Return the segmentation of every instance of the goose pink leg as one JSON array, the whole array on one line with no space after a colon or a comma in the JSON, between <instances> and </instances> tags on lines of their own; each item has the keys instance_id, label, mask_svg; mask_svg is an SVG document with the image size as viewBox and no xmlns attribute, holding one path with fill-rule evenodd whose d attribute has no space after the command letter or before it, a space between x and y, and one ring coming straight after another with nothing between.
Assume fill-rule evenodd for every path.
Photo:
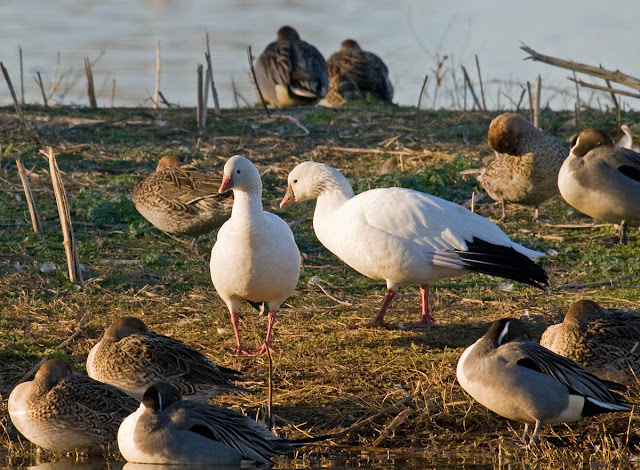
<instances>
[{"instance_id":1,"label":"goose pink leg","mask_svg":"<svg viewBox=\"0 0 640 470\"><path fill-rule=\"evenodd\" d=\"M357 327L375 327L384 325L383 319L387 309L397 292L389 289L385 292L385 297L381 306L377 314L371 321L367 322L360 322L355 325Z\"/></svg>"},{"instance_id":2,"label":"goose pink leg","mask_svg":"<svg viewBox=\"0 0 640 470\"><path fill-rule=\"evenodd\" d=\"M240 336L239 329L239 314L235 313L231 313L231 322L233 327L236 340L236 349L235 356L249 356L254 355L243 346Z\"/></svg>"},{"instance_id":3,"label":"goose pink leg","mask_svg":"<svg viewBox=\"0 0 640 470\"><path fill-rule=\"evenodd\" d=\"M423 285L420 287L420 291L422 302L422 317L420 321L416 323L412 323L411 326L413 328L429 328L433 325L434 321L433 317L430 315L429 308L428 300L429 294L429 285Z\"/></svg>"},{"instance_id":4,"label":"goose pink leg","mask_svg":"<svg viewBox=\"0 0 640 470\"><path fill-rule=\"evenodd\" d=\"M276 352L270 347L269 342L272 330L273 324L275 322L277 311L270 311L268 314L268 324L267 331L264 343L257 349L251 352L252 355L262 355L267 354L267 349L271 353Z\"/></svg>"}]
</instances>

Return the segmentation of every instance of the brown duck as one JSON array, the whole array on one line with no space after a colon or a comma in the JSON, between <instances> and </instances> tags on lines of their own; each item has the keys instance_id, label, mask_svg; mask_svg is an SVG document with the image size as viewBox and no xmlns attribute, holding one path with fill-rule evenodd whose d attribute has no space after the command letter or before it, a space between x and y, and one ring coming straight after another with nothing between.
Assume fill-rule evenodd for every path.
<instances>
[{"instance_id":1,"label":"brown duck","mask_svg":"<svg viewBox=\"0 0 640 470\"><path fill-rule=\"evenodd\" d=\"M321 105L329 107L339 107L347 101L366 98L368 94L381 101L391 102L394 92L393 87L388 77L388 69L384 62L376 54L363 50L355 40L347 39L341 43L341 50L331 55L327 62L329 77L329 90Z\"/></svg>"},{"instance_id":2,"label":"brown duck","mask_svg":"<svg viewBox=\"0 0 640 470\"><path fill-rule=\"evenodd\" d=\"M203 173L189 165L181 165L181 157L177 155L169 155L161 158L155 172L139 181L134 188L133 201L136 208L146 219L159 229L170 234L190 236L196 238L220 227L229 217L234 200L227 195L221 195L217 193L222 180L219 176Z\"/></svg>"},{"instance_id":3,"label":"brown duck","mask_svg":"<svg viewBox=\"0 0 640 470\"><path fill-rule=\"evenodd\" d=\"M640 315L619 310L609 310L601 308L597 303L589 300L579 300L570 306L562 324L550 325L541 337L540 344L545 347L580 364L600 378L628 385L637 383L637 378L640 373Z\"/></svg>"},{"instance_id":4,"label":"brown duck","mask_svg":"<svg viewBox=\"0 0 640 470\"><path fill-rule=\"evenodd\" d=\"M492 199L502 203L502 218L506 218L506 202L536 207L533 220L538 219L539 205L559 192L557 183L558 173L569 150L556 138L540 130L522 116L512 113L506 113L497 117L491 122L488 136L489 144L496 154L483 160L484 166L478 178L481 185Z\"/></svg>"}]
</instances>

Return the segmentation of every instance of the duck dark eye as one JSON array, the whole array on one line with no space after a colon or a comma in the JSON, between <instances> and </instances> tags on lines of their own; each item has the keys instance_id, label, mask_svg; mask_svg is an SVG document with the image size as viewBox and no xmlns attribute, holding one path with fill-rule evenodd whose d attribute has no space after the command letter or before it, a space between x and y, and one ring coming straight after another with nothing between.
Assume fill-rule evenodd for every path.
<instances>
[{"instance_id":1,"label":"duck dark eye","mask_svg":"<svg viewBox=\"0 0 640 470\"><path fill-rule=\"evenodd\" d=\"M241 173L241 170L238 169L236 173L239 174Z\"/></svg>"},{"instance_id":2,"label":"duck dark eye","mask_svg":"<svg viewBox=\"0 0 640 470\"><path fill-rule=\"evenodd\" d=\"M293 181L294 184L297 183L298 180L297 179Z\"/></svg>"}]
</instances>

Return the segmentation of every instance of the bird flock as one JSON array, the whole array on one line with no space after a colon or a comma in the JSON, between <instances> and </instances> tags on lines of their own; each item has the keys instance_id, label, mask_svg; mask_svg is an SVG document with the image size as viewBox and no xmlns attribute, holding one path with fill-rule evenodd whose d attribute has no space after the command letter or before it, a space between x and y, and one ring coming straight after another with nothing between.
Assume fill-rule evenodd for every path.
<instances>
[{"instance_id":1,"label":"bird flock","mask_svg":"<svg viewBox=\"0 0 640 470\"><path fill-rule=\"evenodd\" d=\"M239 464L245 460L269 465L275 455L327 436L296 441L280 438L258 422L238 412L206 403L219 393L250 393L237 383L244 378L239 372L216 365L209 357L178 340L150 331L140 319L126 316L115 321L87 355L87 376L76 372L62 359L44 361L32 381L18 384L10 394L8 408L13 425L30 441L48 450L90 452L104 445L116 445L129 462L178 464L199 463ZM320 162L302 162L290 172L280 207L316 199L313 221L314 234L325 248L363 276L386 283L385 298L372 320L355 325L364 328L381 327L394 297L401 286L420 286L421 318L410 327L431 328L435 321L429 307L429 287L436 281L475 272L505 278L543 289L550 283L546 271L535 261L545 254L515 243L495 223L459 205L431 195L404 188L379 188L355 195L349 180L337 169ZM525 323L512 317L499 320L459 358L456 373L459 384L475 400L503 417L525 423L524 444L537 443L543 424L566 423L604 412L630 412L631 406L621 394L640 372L640 315L620 310L606 310L588 299L572 304L562 324L550 326L537 344ZM229 309L238 356L270 355L273 330L280 307L296 290L301 268L301 256L290 226L280 217L262 209L262 174L248 158L237 154L226 161L221 177L183 164L178 156L163 156L155 172L136 183L132 199L139 212L162 232L194 238L219 228L211 253L210 268L213 287ZM626 242L627 228L640 225L640 154L614 143L604 132L589 129L578 134L570 149L517 114L507 113L492 120L487 138L496 155L486 159L478 180L491 198L501 203L504 219L507 202L533 206L537 219L539 204L558 193L577 210L604 222L621 224L621 242ZM390 102L394 93L385 64L374 54L362 50L355 40L346 40L326 64L316 48L302 40L294 29L285 25L256 61L256 79L265 100L279 107L315 103L323 99L332 107L367 93ZM255 349L246 348L239 333L240 306L245 301L264 311L268 321L264 342Z\"/></svg>"}]
</instances>

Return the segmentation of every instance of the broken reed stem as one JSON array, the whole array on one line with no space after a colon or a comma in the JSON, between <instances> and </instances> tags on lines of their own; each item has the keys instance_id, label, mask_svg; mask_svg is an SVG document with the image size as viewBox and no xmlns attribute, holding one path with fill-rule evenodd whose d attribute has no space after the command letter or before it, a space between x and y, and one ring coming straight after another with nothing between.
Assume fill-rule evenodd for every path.
<instances>
[{"instance_id":1,"label":"broken reed stem","mask_svg":"<svg viewBox=\"0 0 640 470\"><path fill-rule=\"evenodd\" d=\"M638 99L640 99L640 94L631 92L630 91L613 88L611 86L607 87L597 85L582 81L583 80L576 79L574 74L574 78L568 77L568 80L574 82L578 85L583 86L587 88L608 92L612 94L617 94L627 96ZM606 82L610 83L609 81Z\"/></svg>"},{"instance_id":2,"label":"broken reed stem","mask_svg":"<svg viewBox=\"0 0 640 470\"><path fill-rule=\"evenodd\" d=\"M202 119L203 97L203 65L198 63L197 70L197 126L200 130L202 127Z\"/></svg>"},{"instance_id":3,"label":"broken reed stem","mask_svg":"<svg viewBox=\"0 0 640 470\"><path fill-rule=\"evenodd\" d=\"M70 336L65 340L61 343L55 347L48 349L47 351L38 363L22 376L16 384L17 385L25 381L40 368L42 364L48 360L56 350L61 349L67 346L72 341L81 333L85 323L86 319L90 312L86 312L81 318L78 323L76 327Z\"/></svg>"},{"instance_id":4,"label":"broken reed stem","mask_svg":"<svg viewBox=\"0 0 640 470\"><path fill-rule=\"evenodd\" d=\"M114 106L115 97L116 91L116 79L112 79L112 87L111 94L110 107L113 108Z\"/></svg>"},{"instance_id":5,"label":"broken reed stem","mask_svg":"<svg viewBox=\"0 0 640 470\"><path fill-rule=\"evenodd\" d=\"M25 127L24 117L13 86L7 70L4 65L2 61L0 61L0 69L1 69L8 87L13 100L17 115L21 124Z\"/></svg>"},{"instance_id":6,"label":"broken reed stem","mask_svg":"<svg viewBox=\"0 0 640 470\"><path fill-rule=\"evenodd\" d=\"M153 104L153 109L158 109L159 90L160 86L161 64L161 53L160 42L158 39L156 42L156 65L155 86Z\"/></svg>"},{"instance_id":7,"label":"broken reed stem","mask_svg":"<svg viewBox=\"0 0 640 470\"><path fill-rule=\"evenodd\" d=\"M37 80L35 77L34 79L38 85L40 89L42 96L45 109L46 108L48 108L48 102L47 97L45 93L44 86L42 80L41 75L39 71L37 71Z\"/></svg>"},{"instance_id":8,"label":"broken reed stem","mask_svg":"<svg viewBox=\"0 0 640 470\"><path fill-rule=\"evenodd\" d=\"M428 75L425 75L420 91L416 112L416 127L418 127L419 123L419 113L424 92L428 79Z\"/></svg>"},{"instance_id":9,"label":"broken reed stem","mask_svg":"<svg viewBox=\"0 0 640 470\"><path fill-rule=\"evenodd\" d=\"M478 109L481 110L482 108L479 101L477 97L474 89L472 85L469 77L465 67L461 66L463 73L465 82L469 90ZM466 96L465 98L465 111L466 109Z\"/></svg>"},{"instance_id":10,"label":"broken reed stem","mask_svg":"<svg viewBox=\"0 0 640 470\"><path fill-rule=\"evenodd\" d=\"M575 71L573 71L573 76L576 88L576 94L575 115L575 122L576 128L579 128L580 114L580 106L581 108L580 101L579 88L578 86L577 79Z\"/></svg>"},{"instance_id":11,"label":"broken reed stem","mask_svg":"<svg viewBox=\"0 0 640 470\"><path fill-rule=\"evenodd\" d=\"M41 223L31 188L29 182L28 178L27 173L22 163L20 158L16 158L16 163L20 178L22 183L26 198L27 202L34 233L40 232L41 228Z\"/></svg>"},{"instance_id":12,"label":"broken reed stem","mask_svg":"<svg viewBox=\"0 0 640 470\"><path fill-rule=\"evenodd\" d=\"M204 83L202 113L201 124L203 129L206 128L207 117L208 107L208 94L210 82L209 80L210 68L207 64L206 70L203 77ZM205 52L205 60L207 54Z\"/></svg>"},{"instance_id":13,"label":"broken reed stem","mask_svg":"<svg viewBox=\"0 0 640 470\"><path fill-rule=\"evenodd\" d=\"M541 87L541 77L539 74L536 79L535 85L534 100L534 106L533 123L536 128L539 128L540 101Z\"/></svg>"},{"instance_id":14,"label":"broken reed stem","mask_svg":"<svg viewBox=\"0 0 640 470\"><path fill-rule=\"evenodd\" d=\"M597 281L579 284L569 284L559 285L553 288L554 290L567 289L578 289L586 287L598 286L603 285L612 285L620 283L629 280L633 279L634 275L633 274L629 274L624 276L616 278L609 279L605 279Z\"/></svg>"},{"instance_id":15,"label":"broken reed stem","mask_svg":"<svg viewBox=\"0 0 640 470\"><path fill-rule=\"evenodd\" d=\"M487 109L485 99L485 94L484 92L482 79L481 75L481 71L477 54L475 56L475 60L477 68L480 89L482 101L482 108L485 112Z\"/></svg>"},{"instance_id":16,"label":"broken reed stem","mask_svg":"<svg viewBox=\"0 0 640 470\"><path fill-rule=\"evenodd\" d=\"M159 96L162 102L169 108L173 107L172 106L171 103L167 100L161 91L159 92Z\"/></svg>"},{"instance_id":17,"label":"broken reed stem","mask_svg":"<svg viewBox=\"0 0 640 470\"><path fill-rule=\"evenodd\" d=\"M19 57L20 73L21 95L21 104L23 105L25 104L24 93L24 83L23 62L23 55L21 46L19 44Z\"/></svg>"},{"instance_id":18,"label":"broken reed stem","mask_svg":"<svg viewBox=\"0 0 640 470\"><path fill-rule=\"evenodd\" d=\"M527 90L529 101L529 118L532 123L534 119L534 113L533 108L534 110L533 96L531 90L531 86L529 81L527 81Z\"/></svg>"},{"instance_id":19,"label":"broken reed stem","mask_svg":"<svg viewBox=\"0 0 640 470\"><path fill-rule=\"evenodd\" d=\"M54 156L52 147L47 147L47 151L40 150L40 153L48 157L50 172L58 209L61 227L63 234L64 244L67 260L70 281L81 287L85 286L82 278L78 256L76 243L71 222L67 197L55 156Z\"/></svg>"},{"instance_id":20,"label":"broken reed stem","mask_svg":"<svg viewBox=\"0 0 640 470\"><path fill-rule=\"evenodd\" d=\"M217 116L220 114L220 108L217 90L215 86L213 75L212 63L211 58L210 43L208 31L206 31L206 36L207 52L206 56L208 67L210 70L209 77L212 91L212 95L214 102L214 110Z\"/></svg>"},{"instance_id":21,"label":"broken reed stem","mask_svg":"<svg viewBox=\"0 0 640 470\"><path fill-rule=\"evenodd\" d=\"M257 90L262 104L269 118L271 118L271 114L264 99L263 95L256 78L255 70L253 64L253 58L251 48L249 45L247 48L248 59L252 76L253 78L254 84Z\"/></svg>"},{"instance_id":22,"label":"broken reed stem","mask_svg":"<svg viewBox=\"0 0 640 470\"><path fill-rule=\"evenodd\" d=\"M621 108L619 103L615 96L615 94L610 91L610 95L616 112L617 124L617 132L620 132L621 118ZM609 80L605 78L605 82L609 90L611 90L611 84Z\"/></svg>"},{"instance_id":23,"label":"broken reed stem","mask_svg":"<svg viewBox=\"0 0 640 470\"><path fill-rule=\"evenodd\" d=\"M384 429L372 444L373 447L378 447L389 435L394 430L406 420L410 416L416 412L416 410L411 408L406 408L401 412L397 415L394 418Z\"/></svg>"},{"instance_id":24,"label":"broken reed stem","mask_svg":"<svg viewBox=\"0 0 640 470\"><path fill-rule=\"evenodd\" d=\"M518 112L521 105L524 97L527 91L526 88L522 87L522 91L518 102L516 108L516 112Z\"/></svg>"},{"instance_id":25,"label":"broken reed stem","mask_svg":"<svg viewBox=\"0 0 640 470\"><path fill-rule=\"evenodd\" d=\"M89 107L94 110L97 109L97 105L93 80L93 76L91 68L91 63L88 57L85 57L84 62L87 81L87 90L89 102Z\"/></svg>"}]
</instances>

